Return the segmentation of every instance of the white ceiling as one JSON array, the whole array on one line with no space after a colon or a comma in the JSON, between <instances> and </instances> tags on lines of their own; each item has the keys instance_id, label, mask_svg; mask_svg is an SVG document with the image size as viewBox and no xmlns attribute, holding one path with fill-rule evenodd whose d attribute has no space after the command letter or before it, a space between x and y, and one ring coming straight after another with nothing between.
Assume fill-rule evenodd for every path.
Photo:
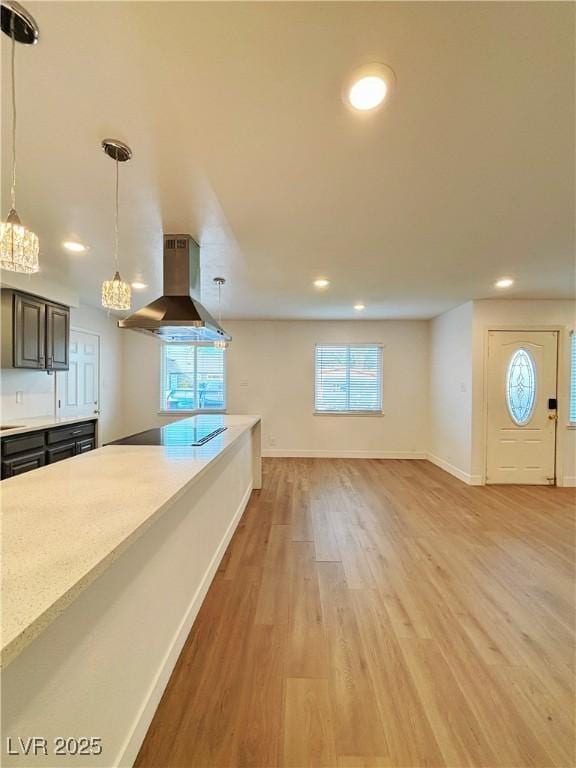
<instances>
[{"instance_id":1,"label":"white ceiling","mask_svg":"<svg viewBox=\"0 0 576 768\"><path fill-rule=\"evenodd\" d=\"M19 97L19 215L40 235L42 276L74 286L86 302L98 305L100 282L113 272L113 163L99 150L100 140L109 135L129 142L134 160L121 168L121 271L127 279L142 276L150 288L134 295L137 307L161 293L161 232L191 232L202 244L204 303L215 309L214 275L227 276L223 315L230 317L341 318L358 316L351 307L358 300L368 305L363 317L430 317L471 298L502 296L492 286L497 277L511 274L517 281L506 297L556 298L574 296L574 5L570 3L410 3L347 3L39 2L26 4L41 26L40 44L17 50ZM340 100L341 85L353 68L376 60L393 67L398 85L386 109L374 114L354 114ZM8 40L2 35L3 95L2 214L8 209ZM84 256L63 252L60 241L75 236L91 246ZM310 284L317 275L331 278L330 290L320 293Z\"/></svg>"}]
</instances>

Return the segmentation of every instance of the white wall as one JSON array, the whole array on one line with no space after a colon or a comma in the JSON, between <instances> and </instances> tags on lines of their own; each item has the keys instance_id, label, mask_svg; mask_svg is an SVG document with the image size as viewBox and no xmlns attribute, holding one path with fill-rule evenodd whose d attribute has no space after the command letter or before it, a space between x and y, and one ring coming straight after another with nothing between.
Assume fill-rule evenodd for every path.
<instances>
[{"instance_id":1,"label":"white wall","mask_svg":"<svg viewBox=\"0 0 576 768\"><path fill-rule=\"evenodd\" d=\"M228 353L228 412L241 414L252 413L262 415L263 447L267 455L410 456L424 455L427 447L428 355L428 323L424 321L227 321L223 324L233 337ZM323 342L378 342L383 344L384 388L384 416L314 416L314 344ZM140 334L126 332L124 339L124 373L126 386L124 403L125 427L128 433L166 422L167 418L157 415L159 400L159 342Z\"/></svg>"},{"instance_id":2,"label":"white wall","mask_svg":"<svg viewBox=\"0 0 576 768\"><path fill-rule=\"evenodd\" d=\"M478 481L472 475L471 449L472 443L472 391L473 369L472 356L473 304L469 302L441 315L430 322L429 431L429 458L435 463L469 483Z\"/></svg>"},{"instance_id":3,"label":"white wall","mask_svg":"<svg viewBox=\"0 0 576 768\"><path fill-rule=\"evenodd\" d=\"M6 368L0 370L0 404L2 421L15 421L19 419L49 416L54 415L55 403L55 375L45 372ZM22 399L18 404L16 399L20 391Z\"/></svg>"},{"instance_id":4,"label":"white wall","mask_svg":"<svg viewBox=\"0 0 576 768\"><path fill-rule=\"evenodd\" d=\"M484 379L486 334L489 328L505 327L511 330L527 327L540 328L548 326L560 326L563 330L560 340L561 347L559 351L559 418L558 422L559 438L558 447L561 454L560 472L564 475L564 484L576 485L576 431L568 426L569 366L569 332L576 328L576 302L569 300L483 300L474 302L472 347L473 351L474 370L472 414L472 474L482 474L484 470L485 442L484 429Z\"/></svg>"}]
</instances>

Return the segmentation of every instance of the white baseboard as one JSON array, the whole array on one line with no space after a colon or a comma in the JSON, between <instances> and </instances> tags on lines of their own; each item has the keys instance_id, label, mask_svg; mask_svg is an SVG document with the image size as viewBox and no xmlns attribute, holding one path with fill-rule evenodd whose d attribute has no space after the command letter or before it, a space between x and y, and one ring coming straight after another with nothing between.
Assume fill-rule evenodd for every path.
<instances>
[{"instance_id":1,"label":"white baseboard","mask_svg":"<svg viewBox=\"0 0 576 768\"><path fill-rule=\"evenodd\" d=\"M268 448L262 450L262 457L305 458L344 458L367 459L427 459L425 452L400 451L351 450L335 449L336 450L324 449L294 449Z\"/></svg>"},{"instance_id":2,"label":"white baseboard","mask_svg":"<svg viewBox=\"0 0 576 768\"><path fill-rule=\"evenodd\" d=\"M115 765L125 767L133 765L174 667L199 611L219 565L252 493L252 483L246 490L238 507L197 589L161 663L154 680L143 702L130 733L127 738Z\"/></svg>"},{"instance_id":3,"label":"white baseboard","mask_svg":"<svg viewBox=\"0 0 576 768\"><path fill-rule=\"evenodd\" d=\"M467 484L476 486L483 484L481 476L473 475L467 473L443 459L432 454L428 454L427 459L432 463Z\"/></svg>"},{"instance_id":4,"label":"white baseboard","mask_svg":"<svg viewBox=\"0 0 576 768\"><path fill-rule=\"evenodd\" d=\"M576 476L568 476L564 475L563 480L562 487L576 487Z\"/></svg>"}]
</instances>

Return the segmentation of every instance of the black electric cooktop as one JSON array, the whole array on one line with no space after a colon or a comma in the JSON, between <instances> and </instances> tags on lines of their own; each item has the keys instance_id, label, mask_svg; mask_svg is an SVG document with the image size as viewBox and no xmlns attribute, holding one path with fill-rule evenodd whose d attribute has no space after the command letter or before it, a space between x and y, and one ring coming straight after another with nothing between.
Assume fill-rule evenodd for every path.
<instances>
[{"instance_id":1,"label":"black electric cooktop","mask_svg":"<svg viewBox=\"0 0 576 768\"><path fill-rule=\"evenodd\" d=\"M222 423L221 419L214 419L200 424L196 424L190 420L185 420L169 424L163 427L150 429L109 443L111 445L146 445L153 446L157 445L173 447L201 446L227 429Z\"/></svg>"}]
</instances>

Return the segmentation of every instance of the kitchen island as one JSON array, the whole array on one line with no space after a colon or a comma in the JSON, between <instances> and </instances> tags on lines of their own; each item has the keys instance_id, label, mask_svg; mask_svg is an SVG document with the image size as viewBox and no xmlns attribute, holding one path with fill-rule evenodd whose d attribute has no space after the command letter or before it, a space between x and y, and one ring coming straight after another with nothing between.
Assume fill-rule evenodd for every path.
<instances>
[{"instance_id":1,"label":"kitchen island","mask_svg":"<svg viewBox=\"0 0 576 768\"><path fill-rule=\"evenodd\" d=\"M113 445L1 482L3 516L2 537L2 720L4 765L61 765L63 760L52 749L55 737L99 737L103 752L65 757L68 765L131 765L183 644L253 489L260 487L260 419L255 416L221 416L225 430L202 446L172 445ZM35 735L47 740L48 756L23 755L18 740ZM187 421L197 425L213 417L197 416ZM7 755L7 736L12 736L11 747L20 754Z\"/></svg>"}]
</instances>

